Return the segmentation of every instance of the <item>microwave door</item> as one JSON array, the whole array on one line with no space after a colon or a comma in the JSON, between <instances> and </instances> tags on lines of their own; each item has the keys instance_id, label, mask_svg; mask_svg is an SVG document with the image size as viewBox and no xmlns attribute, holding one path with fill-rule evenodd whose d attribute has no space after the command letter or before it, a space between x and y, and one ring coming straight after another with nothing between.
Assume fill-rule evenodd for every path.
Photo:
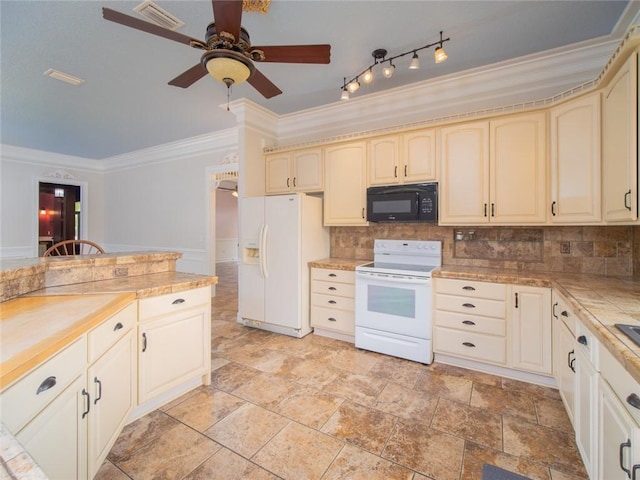
<instances>
[{"instance_id":1,"label":"microwave door","mask_svg":"<svg viewBox=\"0 0 640 480\"><path fill-rule=\"evenodd\" d=\"M419 211L419 196L417 192L414 191L410 192L398 192L376 195L372 198L368 209L370 215L369 220L382 222L387 221L414 221L418 219Z\"/></svg>"}]
</instances>

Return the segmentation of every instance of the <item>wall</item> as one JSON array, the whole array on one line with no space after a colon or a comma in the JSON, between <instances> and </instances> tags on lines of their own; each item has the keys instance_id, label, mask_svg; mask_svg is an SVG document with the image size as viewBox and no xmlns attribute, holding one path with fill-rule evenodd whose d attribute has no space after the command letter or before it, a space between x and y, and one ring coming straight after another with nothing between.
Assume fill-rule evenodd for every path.
<instances>
[{"instance_id":1,"label":"wall","mask_svg":"<svg viewBox=\"0 0 640 480\"><path fill-rule=\"evenodd\" d=\"M331 227L331 257L373 259L373 242L375 238L437 240L443 241L443 264L497 268L518 269L528 271L548 271L574 273L586 273L616 276L632 276L635 262L637 276L640 250L639 226L572 227L442 227L425 224L372 224L367 227ZM458 232L463 240L454 240Z\"/></svg>"}]
</instances>

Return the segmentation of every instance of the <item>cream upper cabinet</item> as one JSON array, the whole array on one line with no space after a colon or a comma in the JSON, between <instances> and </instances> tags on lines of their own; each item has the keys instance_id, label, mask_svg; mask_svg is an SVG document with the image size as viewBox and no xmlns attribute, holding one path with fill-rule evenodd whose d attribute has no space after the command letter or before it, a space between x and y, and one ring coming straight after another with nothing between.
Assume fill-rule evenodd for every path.
<instances>
[{"instance_id":1,"label":"cream upper cabinet","mask_svg":"<svg viewBox=\"0 0 640 480\"><path fill-rule=\"evenodd\" d=\"M489 219L487 210L489 201L489 123L485 121L451 126L440 129L440 145L441 153L439 199L439 224L461 225L472 223L487 223Z\"/></svg>"},{"instance_id":2,"label":"cream upper cabinet","mask_svg":"<svg viewBox=\"0 0 640 480\"><path fill-rule=\"evenodd\" d=\"M369 185L387 185L436 181L436 150L435 129L428 129L398 135L388 136L371 139L368 146L369 152L368 159Z\"/></svg>"},{"instance_id":3,"label":"cream upper cabinet","mask_svg":"<svg viewBox=\"0 0 640 480\"><path fill-rule=\"evenodd\" d=\"M490 200L489 213L491 222L510 224L545 223L546 219L546 163L547 158L546 129L546 112L539 112L512 116L490 121L490 157L489 178Z\"/></svg>"},{"instance_id":4,"label":"cream upper cabinet","mask_svg":"<svg viewBox=\"0 0 640 480\"><path fill-rule=\"evenodd\" d=\"M638 124L637 113L639 105L638 86L638 53L633 53L620 69L603 91L602 116L602 160L603 182L603 219L608 222L630 222L638 220Z\"/></svg>"},{"instance_id":5,"label":"cream upper cabinet","mask_svg":"<svg viewBox=\"0 0 640 480\"><path fill-rule=\"evenodd\" d=\"M265 156L266 180L265 190L267 194L277 194L295 192L318 192L323 190L323 156L321 147L290 152L272 154Z\"/></svg>"},{"instance_id":6,"label":"cream upper cabinet","mask_svg":"<svg viewBox=\"0 0 640 480\"><path fill-rule=\"evenodd\" d=\"M592 94L568 101L550 110L550 220L554 223L588 223L601 221L601 210L600 111L601 93L597 92Z\"/></svg>"},{"instance_id":7,"label":"cream upper cabinet","mask_svg":"<svg viewBox=\"0 0 640 480\"><path fill-rule=\"evenodd\" d=\"M366 217L367 157L367 141L362 141L354 142L331 146L325 148L325 179L324 202L324 224L328 226L335 225L367 225Z\"/></svg>"},{"instance_id":8,"label":"cream upper cabinet","mask_svg":"<svg viewBox=\"0 0 640 480\"><path fill-rule=\"evenodd\" d=\"M451 126L440 129L441 164L440 169L440 216L439 223L455 225L492 223L501 224L540 224L546 221L545 201L546 197L546 113L541 112L510 116L493 120Z\"/></svg>"}]
</instances>

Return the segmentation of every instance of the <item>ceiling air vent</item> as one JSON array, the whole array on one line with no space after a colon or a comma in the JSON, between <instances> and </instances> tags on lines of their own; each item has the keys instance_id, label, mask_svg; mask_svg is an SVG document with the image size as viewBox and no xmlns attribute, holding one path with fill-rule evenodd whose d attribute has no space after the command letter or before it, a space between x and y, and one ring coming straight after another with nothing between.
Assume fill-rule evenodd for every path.
<instances>
[{"instance_id":1,"label":"ceiling air vent","mask_svg":"<svg viewBox=\"0 0 640 480\"><path fill-rule=\"evenodd\" d=\"M142 3L133 9L135 11L153 23L170 30L176 30L184 25L184 22L183 22L167 11L157 5L150 0L147 0Z\"/></svg>"}]
</instances>

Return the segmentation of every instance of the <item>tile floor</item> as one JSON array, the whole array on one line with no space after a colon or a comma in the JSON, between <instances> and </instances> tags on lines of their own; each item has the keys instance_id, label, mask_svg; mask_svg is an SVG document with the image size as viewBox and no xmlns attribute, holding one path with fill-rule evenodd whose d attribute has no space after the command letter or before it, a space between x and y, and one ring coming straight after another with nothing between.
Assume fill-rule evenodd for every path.
<instances>
[{"instance_id":1,"label":"tile floor","mask_svg":"<svg viewBox=\"0 0 640 480\"><path fill-rule=\"evenodd\" d=\"M587 478L576 447L572 429L556 390L436 363L429 366L356 349L351 344L310 334L301 340L240 326L235 321L237 305L237 276L235 264L221 264L218 269L220 280L212 306L212 386L196 389L125 427L96 478L100 480L152 479L217 479L374 480L378 479L437 480L482 479L482 465L487 462L536 480L574 480Z\"/></svg>"}]
</instances>

